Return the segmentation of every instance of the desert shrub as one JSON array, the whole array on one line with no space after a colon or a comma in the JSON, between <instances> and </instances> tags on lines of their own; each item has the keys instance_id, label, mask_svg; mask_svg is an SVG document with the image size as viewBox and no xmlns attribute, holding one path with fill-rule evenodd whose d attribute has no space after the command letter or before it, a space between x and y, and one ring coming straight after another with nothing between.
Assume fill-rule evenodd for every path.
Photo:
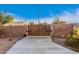
<instances>
[{"instance_id":1,"label":"desert shrub","mask_svg":"<svg viewBox=\"0 0 79 59\"><path fill-rule=\"evenodd\" d=\"M74 46L78 46L79 44L79 37L76 35L70 36L70 34L67 38L66 44L69 45Z\"/></svg>"}]
</instances>

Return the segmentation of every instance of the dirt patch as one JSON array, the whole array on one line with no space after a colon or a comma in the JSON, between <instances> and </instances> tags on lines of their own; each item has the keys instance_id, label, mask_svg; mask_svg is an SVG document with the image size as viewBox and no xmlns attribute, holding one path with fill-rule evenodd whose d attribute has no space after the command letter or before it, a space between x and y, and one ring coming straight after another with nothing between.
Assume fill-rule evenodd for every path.
<instances>
[{"instance_id":1,"label":"dirt patch","mask_svg":"<svg viewBox=\"0 0 79 59\"><path fill-rule=\"evenodd\" d=\"M22 39L18 37L16 38L0 38L0 54L3 54L7 52L13 45L14 44L19 40Z\"/></svg>"}]
</instances>

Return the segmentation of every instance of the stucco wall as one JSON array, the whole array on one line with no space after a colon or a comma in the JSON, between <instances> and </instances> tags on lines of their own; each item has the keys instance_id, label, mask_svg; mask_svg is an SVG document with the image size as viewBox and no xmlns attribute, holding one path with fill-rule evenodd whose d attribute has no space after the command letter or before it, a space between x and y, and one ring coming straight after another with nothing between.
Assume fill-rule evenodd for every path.
<instances>
[{"instance_id":1,"label":"stucco wall","mask_svg":"<svg viewBox=\"0 0 79 59\"><path fill-rule=\"evenodd\" d=\"M52 37L65 37L70 34L72 33L73 29L73 28L72 24L55 24L51 25L51 33Z\"/></svg>"},{"instance_id":2,"label":"stucco wall","mask_svg":"<svg viewBox=\"0 0 79 59\"><path fill-rule=\"evenodd\" d=\"M4 26L0 31L2 31L2 32L5 36L3 37L21 37L25 34L27 34L27 26ZM57 37L61 37L65 36L65 37L71 33L73 29L73 28L72 24L66 24L60 25L56 24L58 25L55 24L54 25L50 25L51 32L51 36Z\"/></svg>"},{"instance_id":3,"label":"stucco wall","mask_svg":"<svg viewBox=\"0 0 79 59\"><path fill-rule=\"evenodd\" d=\"M4 26L1 30L4 35L4 37L21 37L25 34L27 34L26 30L27 32L27 26Z\"/></svg>"}]
</instances>

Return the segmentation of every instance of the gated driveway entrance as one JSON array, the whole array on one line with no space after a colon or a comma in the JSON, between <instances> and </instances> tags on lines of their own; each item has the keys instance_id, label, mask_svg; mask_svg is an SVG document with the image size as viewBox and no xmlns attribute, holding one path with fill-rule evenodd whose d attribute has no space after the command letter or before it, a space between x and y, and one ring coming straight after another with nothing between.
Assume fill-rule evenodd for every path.
<instances>
[{"instance_id":1,"label":"gated driveway entrance","mask_svg":"<svg viewBox=\"0 0 79 59\"><path fill-rule=\"evenodd\" d=\"M28 25L28 36L50 36L50 25Z\"/></svg>"}]
</instances>

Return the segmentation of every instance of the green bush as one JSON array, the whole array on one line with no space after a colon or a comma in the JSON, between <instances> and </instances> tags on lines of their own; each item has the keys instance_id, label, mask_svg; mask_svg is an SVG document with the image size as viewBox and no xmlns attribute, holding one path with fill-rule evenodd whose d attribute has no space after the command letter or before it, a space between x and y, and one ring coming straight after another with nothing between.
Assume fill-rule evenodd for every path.
<instances>
[{"instance_id":1,"label":"green bush","mask_svg":"<svg viewBox=\"0 0 79 59\"><path fill-rule=\"evenodd\" d=\"M68 36L67 39L66 43L69 45L78 45L79 43L79 37L76 35L72 35L74 36Z\"/></svg>"}]
</instances>

